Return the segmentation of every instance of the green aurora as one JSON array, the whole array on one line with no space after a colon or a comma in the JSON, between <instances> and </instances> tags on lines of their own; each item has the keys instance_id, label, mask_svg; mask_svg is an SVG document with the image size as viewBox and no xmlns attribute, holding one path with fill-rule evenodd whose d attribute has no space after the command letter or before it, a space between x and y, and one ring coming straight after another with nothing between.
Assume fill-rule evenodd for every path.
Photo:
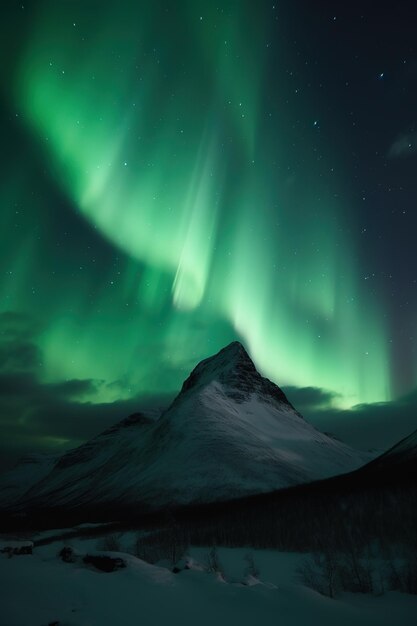
<instances>
[{"instance_id":1,"label":"green aurora","mask_svg":"<svg viewBox=\"0 0 417 626\"><path fill-rule=\"evenodd\" d=\"M26 161L14 169L2 191L1 232L13 232L17 207L31 205L24 226L1 250L2 263L10 269L0 281L0 310L25 311L41 321L42 379L47 382L76 379L102 380L98 393L87 400L105 402L140 394L176 391L192 365L237 337L243 342L260 370L280 385L316 386L335 393L334 405L340 407L391 400L387 330L376 295L365 290L348 224L350 210L341 154L317 132L314 122L321 108L320 97L301 97L293 108L286 105L286 93L293 90L292 77L282 72L271 96L271 64L268 40L269 23L262 10L255 18L248 2L223 2L220 10L209 2L168 3L168 10L150 2L104 4L73 2L40 2L16 58L10 96L21 132L28 133L39 169L54 187L57 200L52 210L45 211L41 194L33 194L34 166ZM65 216L59 212L72 211L79 224L80 240L70 245L80 252L75 270L65 240ZM291 55L283 39L275 43L284 67ZM44 234L53 222L57 242L45 244Z\"/></svg>"}]
</instances>

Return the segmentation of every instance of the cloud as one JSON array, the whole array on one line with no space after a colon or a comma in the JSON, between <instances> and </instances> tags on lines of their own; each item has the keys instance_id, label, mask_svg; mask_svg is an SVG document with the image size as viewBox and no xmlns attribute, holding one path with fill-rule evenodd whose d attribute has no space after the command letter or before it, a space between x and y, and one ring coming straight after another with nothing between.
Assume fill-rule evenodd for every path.
<instances>
[{"instance_id":1,"label":"cloud","mask_svg":"<svg viewBox=\"0 0 417 626\"><path fill-rule=\"evenodd\" d=\"M405 133L398 136L391 146L388 152L388 157L393 158L406 157L411 156L417 152L417 132L412 132L410 133Z\"/></svg>"},{"instance_id":2,"label":"cloud","mask_svg":"<svg viewBox=\"0 0 417 626\"><path fill-rule=\"evenodd\" d=\"M328 407L332 405L333 400L338 398L341 395L331 391L316 387L305 387L301 388L293 386L286 386L284 391L296 408L300 411L304 409L316 409L320 407Z\"/></svg>"},{"instance_id":3,"label":"cloud","mask_svg":"<svg viewBox=\"0 0 417 626\"><path fill-rule=\"evenodd\" d=\"M90 379L73 379L66 381L44 385L47 391L59 397L70 398L82 398L86 396L90 396L95 394L103 384L103 381L101 381Z\"/></svg>"},{"instance_id":4,"label":"cloud","mask_svg":"<svg viewBox=\"0 0 417 626\"><path fill-rule=\"evenodd\" d=\"M25 372L38 369L41 359L41 352L36 342L39 328L32 318L24 314L12 311L7 311L0 314L0 372Z\"/></svg>"},{"instance_id":5,"label":"cloud","mask_svg":"<svg viewBox=\"0 0 417 626\"><path fill-rule=\"evenodd\" d=\"M11 311L4 311L0 313L0 331L2 336L12 338L20 337L33 338L39 333L39 324L29 315L21 312Z\"/></svg>"},{"instance_id":6,"label":"cloud","mask_svg":"<svg viewBox=\"0 0 417 626\"><path fill-rule=\"evenodd\" d=\"M150 396L138 396L130 399L109 403L80 402L56 393L51 388L45 389L44 384L33 385L32 393L27 393L17 400L13 397L2 394L0 401L0 428L5 435L0 444L0 470L4 470L24 455L33 452L54 452L61 453L82 443L135 412L160 409L166 407L172 400L172 395Z\"/></svg>"},{"instance_id":7,"label":"cloud","mask_svg":"<svg viewBox=\"0 0 417 626\"><path fill-rule=\"evenodd\" d=\"M142 396L110 403L97 403L100 391L108 386L103 380L83 379L75 379L53 383L42 382L38 374L39 364L42 360L42 353L37 344L38 329L30 318L13 312L0 314L0 428L3 435L0 444L0 470L5 469L17 460L19 456L34 452L61 452L75 446L92 437L134 412L140 410L166 406L172 400L172 396Z\"/></svg>"},{"instance_id":8,"label":"cloud","mask_svg":"<svg viewBox=\"0 0 417 626\"><path fill-rule=\"evenodd\" d=\"M32 373L18 372L0 372L0 403L2 398L8 397L9 398L22 398L28 395L32 395L36 391L37 383Z\"/></svg>"},{"instance_id":9,"label":"cloud","mask_svg":"<svg viewBox=\"0 0 417 626\"><path fill-rule=\"evenodd\" d=\"M400 398L390 402L369 404L361 404L347 410L342 410L331 407L331 402L335 395L323 389L307 388L286 388L290 400L306 419L322 431L331 433L348 444L358 448L386 450L417 429L417 388Z\"/></svg>"},{"instance_id":10,"label":"cloud","mask_svg":"<svg viewBox=\"0 0 417 626\"><path fill-rule=\"evenodd\" d=\"M54 404L45 405L33 412L30 417L30 428L37 433L44 433L58 440L63 439L70 441L72 446L83 442L99 433L135 412L166 407L172 398L168 396L163 395L159 396L137 396L128 400L99 404L58 401Z\"/></svg>"}]
</instances>

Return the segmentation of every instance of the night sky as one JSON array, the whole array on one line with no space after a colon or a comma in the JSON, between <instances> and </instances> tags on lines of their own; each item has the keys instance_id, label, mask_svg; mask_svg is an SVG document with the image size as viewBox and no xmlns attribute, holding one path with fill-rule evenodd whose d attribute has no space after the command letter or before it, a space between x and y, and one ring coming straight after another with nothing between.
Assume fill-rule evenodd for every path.
<instances>
[{"instance_id":1,"label":"night sky","mask_svg":"<svg viewBox=\"0 0 417 626\"><path fill-rule=\"evenodd\" d=\"M414 2L369 2L212 0L132 1L59 0L23 2L1 4L0 128L1 132L0 289L0 409L2 467L29 451L59 452L79 443L141 407L165 406L196 363L237 338L245 345L260 371L284 388L296 407L316 425L359 447L388 447L417 427L417 250L417 10Z\"/></svg>"}]
</instances>

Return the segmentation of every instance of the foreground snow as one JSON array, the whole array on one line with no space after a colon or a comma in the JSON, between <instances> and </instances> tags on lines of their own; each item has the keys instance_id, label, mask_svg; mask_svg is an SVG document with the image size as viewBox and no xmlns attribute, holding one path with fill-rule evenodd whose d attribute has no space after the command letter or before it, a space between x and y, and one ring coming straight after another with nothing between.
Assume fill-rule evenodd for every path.
<instances>
[{"instance_id":1,"label":"foreground snow","mask_svg":"<svg viewBox=\"0 0 417 626\"><path fill-rule=\"evenodd\" d=\"M275 624L282 626L304 626L317 624L321 626L389 626L414 624L417 611L417 597L395 593L389 593L381 597L345 594L336 600L326 598L297 583L295 572L302 556L271 551L251 551L260 573L258 580L246 579L247 585L241 584L245 577L245 549L219 549L219 558L225 572L225 580L199 567L198 563L205 563L208 550L201 548L192 550L194 568L174 574L165 567L153 566L125 553L107 553L124 559L128 567L111 573L103 573L81 563L65 563L57 558L57 552L63 544L55 543L41 548L35 548L34 555L0 559L0 623L9 626L39 626L54 623L64 626L138 626L175 624L188 625L238 624L244 626ZM77 549L85 553L93 547L89 541L78 541Z\"/></svg>"}]
</instances>

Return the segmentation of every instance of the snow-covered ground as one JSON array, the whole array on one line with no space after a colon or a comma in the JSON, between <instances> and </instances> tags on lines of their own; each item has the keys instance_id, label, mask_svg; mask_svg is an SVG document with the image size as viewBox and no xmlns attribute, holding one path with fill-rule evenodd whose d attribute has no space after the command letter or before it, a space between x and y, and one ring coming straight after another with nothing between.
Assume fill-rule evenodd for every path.
<instances>
[{"instance_id":1,"label":"snow-covered ground","mask_svg":"<svg viewBox=\"0 0 417 626\"><path fill-rule=\"evenodd\" d=\"M218 549L218 557L225 575L224 579L200 566L207 563L208 548L190 548L192 568L175 574L165 567L150 565L126 553L107 553L123 557L128 567L109 573L101 572L81 562L65 563L56 556L65 543L59 541L34 549L33 555L0 558L0 624L7 626L45 626L52 623L61 626L113 626L206 625L222 624L245 626L276 624L280 626L353 626L375 626L414 625L417 613L417 597L393 592L377 597L360 594L342 594L336 599L328 599L297 582L296 570L304 555L283 553L269 550L250 550L259 573L257 580L251 579L249 584L242 584L247 574L246 549ZM80 553L93 552L97 547L97 539L73 539L70 544ZM134 535L126 534L122 541L123 547L134 540Z\"/></svg>"}]
</instances>

